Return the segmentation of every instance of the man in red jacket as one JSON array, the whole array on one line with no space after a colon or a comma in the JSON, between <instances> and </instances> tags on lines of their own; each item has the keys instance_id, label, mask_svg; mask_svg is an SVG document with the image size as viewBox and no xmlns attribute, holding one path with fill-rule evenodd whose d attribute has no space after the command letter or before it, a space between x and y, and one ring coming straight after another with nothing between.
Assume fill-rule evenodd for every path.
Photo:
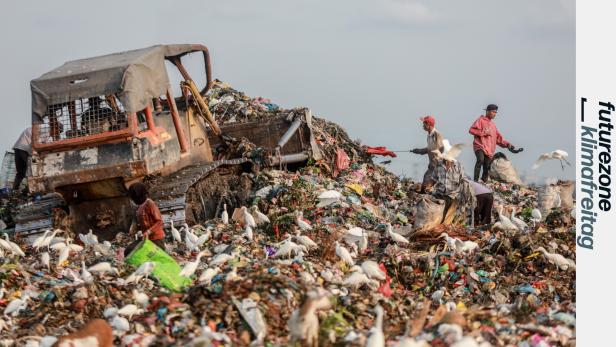
<instances>
[{"instance_id":1,"label":"man in red jacket","mask_svg":"<svg viewBox=\"0 0 616 347\"><path fill-rule=\"evenodd\" d=\"M473 149L476 156L476 161L474 169L474 181L478 181L482 166L483 172L480 178L485 182L488 180L491 161L496 149L496 145L509 149L512 153L517 153L514 146L504 139L498 130L493 120L497 114L498 106L494 104L490 104L485 108L486 113L475 120L468 132L474 136Z\"/></svg>"}]
</instances>

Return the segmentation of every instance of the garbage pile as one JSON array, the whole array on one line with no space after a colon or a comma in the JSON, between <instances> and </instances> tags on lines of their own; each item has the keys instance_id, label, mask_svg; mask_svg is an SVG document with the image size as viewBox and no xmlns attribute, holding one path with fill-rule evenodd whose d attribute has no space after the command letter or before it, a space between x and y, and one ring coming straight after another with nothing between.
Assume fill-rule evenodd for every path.
<instances>
[{"instance_id":1,"label":"garbage pile","mask_svg":"<svg viewBox=\"0 0 616 347\"><path fill-rule=\"evenodd\" d=\"M113 242L100 243L93 234L74 236L61 229L50 231L30 244L6 234L0 241L3 258L0 293L0 345L51 345L57 337L78 332L91 335L84 326L89 322L98 326L110 325L115 344L130 346L290 345L401 346L575 346L575 248L572 237L575 227L570 204L554 203L547 209L540 210L538 188L504 183L491 183L495 198L494 225L477 229L466 224L417 230L414 226L423 198L416 183L400 179L376 163L337 125L317 118L314 125L327 158L293 172L267 169L245 175L253 182L247 199L239 206L226 206L220 217L190 226L169 225L165 251L182 266L181 274L189 284L179 291L171 291L154 276L152 262L133 267L125 262L123 248L134 240L134 235L119 234ZM249 98L226 85L210 91L209 104L218 119L230 122L284 111L267 100Z\"/></svg>"}]
</instances>

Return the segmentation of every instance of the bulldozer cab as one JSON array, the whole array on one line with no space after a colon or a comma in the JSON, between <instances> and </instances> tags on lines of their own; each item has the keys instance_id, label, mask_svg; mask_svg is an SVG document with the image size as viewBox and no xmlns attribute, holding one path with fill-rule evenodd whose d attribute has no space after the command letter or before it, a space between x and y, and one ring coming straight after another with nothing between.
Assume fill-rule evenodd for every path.
<instances>
[{"instance_id":1,"label":"bulldozer cab","mask_svg":"<svg viewBox=\"0 0 616 347\"><path fill-rule=\"evenodd\" d=\"M69 206L74 228L79 232L98 231L105 230L103 237L129 228L132 214L126 188L128 184L149 174L172 172L189 165L213 160L207 134L208 128L220 131L212 118L202 117L188 107L178 109L165 66L165 60L172 62L184 78L183 85L186 92L181 97L201 98L212 81L208 49L201 45L159 45L152 47L69 62L31 81L33 141L32 176L27 180L31 191L37 193L59 193ZM182 63L182 56L195 52L203 54L207 85L198 90ZM38 228L43 225L31 225ZM20 223L25 228L27 223Z\"/></svg>"},{"instance_id":2,"label":"bulldozer cab","mask_svg":"<svg viewBox=\"0 0 616 347\"><path fill-rule=\"evenodd\" d=\"M147 48L68 62L32 81L32 131L33 153L31 161L32 173L28 180L29 191L43 195L41 201L21 207L16 219L16 232L29 235L57 225L49 211L65 203L69 210L69 225L74 232L87 233L90 229L102 239L111 239L119 232L128 232L134 215L134 207L128 197L127 187L132 183L154 173L163 178L156 190L150 192L160 208L166 222L173 220L179 223L214 217L219 202L209 201L200 189L208 184L204 179L214 171L241 165L243 170L257 162L261 165L281 165L304 162L318 152L310 127L311 116L309 109L299 109L264 120L218 126L204 97L212 85L210 58L207 48L202 45L160 45ZM202 89L197 86L182 63L182 57L191 53L202 54L207 83ZM258 160L226 150L229 139L246 139L259 149ZM183 78L180 84L181 95L173 95L165 65L166 60ZM196 203L190 199L197 196L200 200Z\"/></svg>"}]
</instances>

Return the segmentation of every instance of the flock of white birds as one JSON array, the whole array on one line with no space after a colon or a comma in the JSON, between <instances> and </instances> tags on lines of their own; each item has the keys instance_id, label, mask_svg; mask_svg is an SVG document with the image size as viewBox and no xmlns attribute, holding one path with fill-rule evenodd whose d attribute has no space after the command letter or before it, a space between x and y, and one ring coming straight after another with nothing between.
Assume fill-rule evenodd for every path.
<instances>
[{"instance_id":1,"label":"flock of white birds","mask_svg":"<svg viewBox=\"0 0 616 347\"><path fill-rule=\"evenodd\" d=\"M201 284L209 285L214 277L222 272L226 264L241 257L241 243L253 242L258 235L260 226L270 223L270 219L255 206L249 208L242 206L234 215L233 219L241 225L243 232L234 238L235 243L217 245L211 250L207 248L208 242L217 231L217 227L196 225L191 227L185 224L178 230L171 220L170 227L172 244L166 246L167 250L185 250L197 256L183 264L180 275L195 280ZM120 285L137 284L144 278L149 278L156 265L147 261L125 278L120 278L118 269L109 261L102 261L88 267L82 257L80 273L67 266L84 248L88 248L96 254L114 258L115 254L109 241L101 242L91 231L87 234L80 234L79 238L84 246L73 244L71 238L57 236L65 233L60 229L46 231L32 242L29 252L39 253L40 267L49 271L56 271L73 280L73 284L92 283L98 277L111 276ZM362 287L375 291L388 276L375 260L364 259L359 266L356 260L369 246L368 238L376 236L384 237L401 247L409 244L409 240L395 230L391 224L386 224L384 234L367 231L351 225L335 243L335 255L339 258L345 277L341 278L329 270L323 270L321 275L326 281L355 289ZM331 293L320 288L308 293L307 299L300 308L294 311L288 323L292 340L313 344L318 336L318 319L315 312L331 307L328 297ZM321 246L304 233L313 230L313 225L303 217L302 211L296 211L294 231L281 242L274 244L276 251L270 256L266 250L265 255L281 262L288 262L291 257L300 258ZM143 313L149 302L148 294L133 289L133 302L122 307L108 307L103 314L114 330L125 333L130 330L132 317ZM503 206L499 207L495 228L511 232L527 232L531 229L528 224L516 215L516 210L512 209L510 215L503 214ZM477 250L479 246L476 242L460 240L443 232L444 245L455 254L465 256ZM376 321L367 338L366 347L384 346L385 340L383 332L383 309L378 305L375 309ZM4 310L5 320L0 318L0 331L11 323L10 317L14 317L27 307L30 297L26 291L21 297L13 299ZM546 260L562 270L575 269L575 262L556 253L549 253L542 246L536 249ZM24 251L5 234L4 239L0 238L0 257L26 257ZM326 207L340 201L343 197L337 190L325 190L318 197L318 207ZM541 155L534 167L538 167L544 161L554 159L570 165L566 159L568 154L561 149ZM461 152L462 144L450 146L448 142L445 157L454 158ZM220 222L225 225L231 222L226 203L220 216ZM533 208L531 221L534 225L542 220L541 211ZM416 341L401 338L397 346L417 346ZM234 266L225 278L229 281L237 277ZM435 292L431 298L441 300L443 294L442 289ZM1 288L0 295L4 296L4 288ZM469 343L461 346L476 346Z\"/></svg>"}]
</instances>

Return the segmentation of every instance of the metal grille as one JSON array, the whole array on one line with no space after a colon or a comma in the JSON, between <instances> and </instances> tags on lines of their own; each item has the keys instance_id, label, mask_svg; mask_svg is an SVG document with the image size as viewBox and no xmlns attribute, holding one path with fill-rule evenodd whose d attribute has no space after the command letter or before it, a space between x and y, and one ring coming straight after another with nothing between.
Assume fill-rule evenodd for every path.
<instances>
[{"instance_id":1,"label":"metal grille","mask_svg":"<svg viewBox=\"0 0 616 347\"><path fill-rule=\"evenodd\" d=\"M39 125L38 143L43 144L53 143L62 140L82 137L114 131L120 130L128 127L128 119L123 106L117 98L113 95L106 95L79 99L65 103L50 105L43 119L43 123Z\"/></svg>"}]
</instances>

